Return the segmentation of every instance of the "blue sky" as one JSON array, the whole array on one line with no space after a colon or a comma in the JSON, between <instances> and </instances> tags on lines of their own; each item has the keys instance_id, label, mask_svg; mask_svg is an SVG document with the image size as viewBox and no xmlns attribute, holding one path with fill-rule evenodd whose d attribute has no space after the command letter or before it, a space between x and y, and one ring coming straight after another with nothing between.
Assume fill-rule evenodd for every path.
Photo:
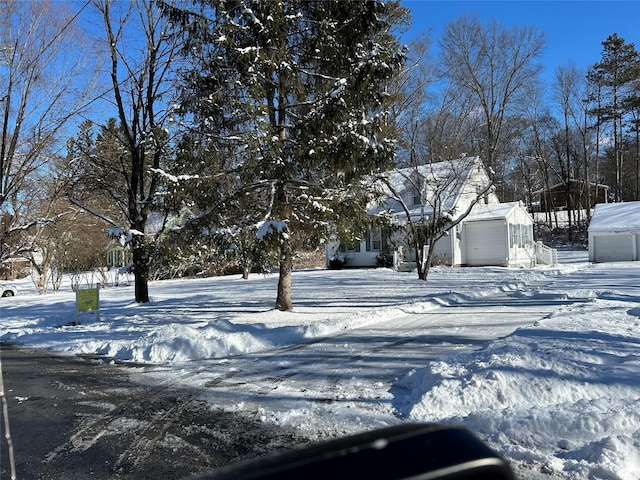
<instances>
[{"instance_id":1,"label":"blue sky","mask_svg":"<svg viewBox=\"0 0 640 480\"><path fill-rule=\"evenodd\" d=\"M616 33L628 43L634 43L637 50L640 50L640 1L516 1L462 1L402 0L402 4L412 11L413 25L405 37L410 38L423 31L431 30L431 38L437 41L445 24L461 15L467 13L473 13L483 22L495 18L507 26L516 26L529 25L537 27L546 35L547 43L541 62L545 65L544 78L552 78L556 67L572 62L579 68L586 69L601 59L602 43L609 35Z\"/></svg>"}]
</instances>

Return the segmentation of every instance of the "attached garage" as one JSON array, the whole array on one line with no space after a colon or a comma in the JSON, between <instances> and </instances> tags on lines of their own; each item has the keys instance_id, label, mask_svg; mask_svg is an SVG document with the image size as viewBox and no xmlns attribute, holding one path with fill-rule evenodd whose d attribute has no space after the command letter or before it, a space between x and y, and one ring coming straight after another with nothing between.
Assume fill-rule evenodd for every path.
<instances>
[{"instance_id":1,"label":"attached garage","mask_svg":"<svg viewBox=\"0 0 640 480\"><path fill-rule=\"evenodd\" d=\"M640 202L631 202L596 205L589 227L589 261L596 263L605 262L636 261L640 260Z\"/></svg>"},{"instance_id":2,"label":"attached garage","mask_svg":"<svg viewBox=\"0 0 640 480\"><path fill-rule=\"evenodd\" d=\"M536 265L535 250L533 239L533 219L519 201L501 204L485 205L479 205L468 218L463 221L461 232L463 246L461 264L469 266L494 266L517 267L530 267Z\"/></svg>"}]
</instances>

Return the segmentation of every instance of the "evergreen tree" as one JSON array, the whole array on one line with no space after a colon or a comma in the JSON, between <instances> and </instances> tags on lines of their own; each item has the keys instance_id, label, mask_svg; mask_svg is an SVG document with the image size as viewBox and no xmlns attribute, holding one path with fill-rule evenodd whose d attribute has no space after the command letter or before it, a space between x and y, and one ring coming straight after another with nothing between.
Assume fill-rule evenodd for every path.
<instances>
[{"instance_id":1,"label":"evergreen tree","mask_svg":"<svg viewBox=\"0 0 640 480\"><path fill-rule=\"evenodd\" d=\"M184 36L186 67L180 109L191 128L188 135L190 147L182 150L207 178L223 182L217 174L224 173L224 184L236 195L215 199L218 215L255 228L258 239L272 242L280 269L276 309L291 310L291 278L294 250L300 243L317 244L326 234L328 226L362 216L366 202L361 180L371 173L387 169L392 163L395 147L395 135L386 110L391 99L385 88L400 69L404 56L392 30L405 22L409 14L397 2L357 1L202 0L193 2L193 10L168 10Z\"/></svg>"},{"instance_id":2,"label":"evergreen tree","mask_svg":"<svg viewBox=\"0 0 640 480\"><path fill-rule=\"evenodd\" d=\"M640 76L640 56L636 50L634 44L629 44L615 33L602 42L603 47L602 60L593 66L593 74L602 88L603 102L595 112L601 121L608 122L612 125L613 148L612 154L615 167L615 178L614 193L616 201L622 201L622 185L623 159L621 149L623 129L623 120L628 108L631 95L631 86Z\"/></svg>"}]
</instances>

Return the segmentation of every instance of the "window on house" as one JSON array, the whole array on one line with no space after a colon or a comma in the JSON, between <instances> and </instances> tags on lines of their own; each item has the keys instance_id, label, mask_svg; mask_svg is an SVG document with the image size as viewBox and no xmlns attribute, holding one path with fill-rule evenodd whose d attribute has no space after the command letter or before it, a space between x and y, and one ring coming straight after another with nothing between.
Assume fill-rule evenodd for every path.
<instances>
[{"instance_id":1,"label":"window on house","mask_svg":"<svg viewBox=\"0 0 640 480\"><path fill-rule=\"evenodd\" d=\"M339 250L341 253L345 253L349 251L354 251L359 252L360 250L360 243L359 239L349 243L344 243L343 241L340 245Z\"/></svg>"},{"instance_id":2,"label":"window on house","mask_svg":"<svg viewBox=\"0 0 640 480\"><path fill-rule=\"evenodd\" d=\"M372 246L374 251L378 251L382 250L382 239L381 232L378 231L373 234L372 239Z\"/></svg>"},{"instance_id":3,"label":"window on house","mask_svg":"<svg viewBox=\"0 0 640 480\"><path fill-rule=\"evenodd\" d=\"M127 260L126 253L124 249L120 247L115 247L108 251L107 256L107 264L108 268L121 267L125 266Z\"/></svg>"},{"instance_id":4,"label":"window on house","mask_svg":"<svg viewBox=\"0 0 640 480\"><path fill-rule=\"evenodd\" d=\"M423 197L426 187L425 179L423 175L419 174L415 174L417 175L411 179L413 180L405 182L405 187L407 191L407 196L406 200L410 206L419 206L423 204Z\"/></svg>"},{"instance_id":5,"label":"window on house","mask_svg":"<svg viewBox=\"0 0 640 480\"><path fill-rule=\"evenodd\" d=\"M379 229L375 229L367 236L366 247L366 251L381 251L385 249L388 244L388 240L386 235Z\"/></svg>"},{"instance_id":6,"label":"window on house","mask_svg":"<svg viewBox=\"0 0 640 480\"><path fill-rule=\"evenodd\" d=\"M523 245L529 245L533 243L533 226L531 225L523 225Z\"/></svg>"},{"instance_id":7,"label":"window on house","mask_svg":"<svg viewBox=\"0 0 640 480\"><path fill-rule=\"evenodd\" d=\"M533 241L533 230L531 225L517 224L509 224L510 244L511 249L516 246L521 248L532 243Z\"/></svg>"},{"instance_id":8,"label":"window on house","mask_svg":"<svg viewBox=\"0 0 640 480\"><path fill-rule=\"evenodd\" d=\"M418 206L422 204L420 192L417 190L413 190L412 205L413 206Z\"/></svg>"}]
</instances>

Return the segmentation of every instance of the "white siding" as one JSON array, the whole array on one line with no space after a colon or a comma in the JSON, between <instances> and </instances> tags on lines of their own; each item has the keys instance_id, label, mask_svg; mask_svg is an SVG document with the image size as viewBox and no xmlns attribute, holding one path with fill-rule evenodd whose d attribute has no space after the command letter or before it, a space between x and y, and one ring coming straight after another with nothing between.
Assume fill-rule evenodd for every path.
<instances>
[{"instance_id":1,"label":"white siding","mask_svg":"<svg viewBox=\"0 0 640 480\"><path fill-rule=\"evenodd\" d=\"M433 260L439 264L451 265L452 261L452 254L451 235L446 235L439 239L436 243L434 249L434 258Z\"/></svg>"},{"instance_id":2,"label":"white siding","mask_svg":"<svg viewBox=\"0 0 640 480\"><path fill-rule=\"evenodd\" d=\"M465 224L466 260L466 264L470 266L485 266L489 265L506 266L508 263L508 248L507 227L504 221L483 221L481 222L470 222Z\"/></svg>"}]
</instances>

